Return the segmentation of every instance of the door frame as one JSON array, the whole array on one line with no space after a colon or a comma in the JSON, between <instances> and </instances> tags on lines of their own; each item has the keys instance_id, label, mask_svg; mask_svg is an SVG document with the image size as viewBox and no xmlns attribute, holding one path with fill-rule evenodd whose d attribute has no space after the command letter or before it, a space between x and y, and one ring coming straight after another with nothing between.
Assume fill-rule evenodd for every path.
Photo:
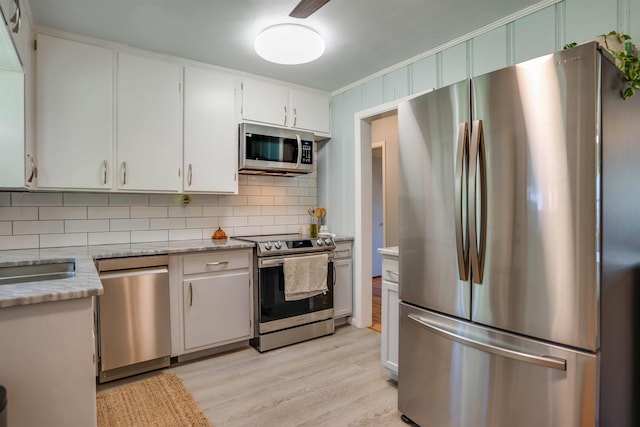
<instances>
[{"instance_id":1,"label":"door frame","mask_svg":"<svg viewBox=\"0 0 640 427\"><path fill-rule=\"evenodd\" d=\"M373 151L377 149L381 149L381 162L382 166L381 170L382 188L381 192L382 202L382 226L383 230L382 233L383 247L386 247L387 238L385 229L386 225L387 216L386 183L386 140L382 140L377 142L372 142L371 144L372 158L373 156ZM372 225L372 231L373 229L373 223Z\"/></svg>"},{"instance_id":2,"label":"door frame","mask_svg":"<svg viewBox=\"0 0 640 427\"><path fill-rule=\"evenodd\" d=\"M371 153L372 134L371 129L371 122L377 119L396 114L398 105L402 102L432 91L434 89L429 89L355 113L354 117L355 181L355 235L353 252L354 256L354 309L351 324L359 328L369 327L372 323L372 291L371 262L372 240L371 234L372 226L372 217L371 213L372 195L371 176L372 172Z\"/></svg>"}]
</instances>

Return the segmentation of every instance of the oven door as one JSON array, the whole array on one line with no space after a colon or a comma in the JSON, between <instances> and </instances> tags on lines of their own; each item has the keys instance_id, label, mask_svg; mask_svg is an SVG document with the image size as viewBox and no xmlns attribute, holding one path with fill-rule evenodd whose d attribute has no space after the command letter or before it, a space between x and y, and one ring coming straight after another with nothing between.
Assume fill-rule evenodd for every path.
<instances>
[{"instance_id":1,"label":"oven door","mask_svg":"<svg viewBox=\"0 0 640 427\"><path fill-rule=\"evenodd\" d=\"M304 299L293 301L286 301L284 289L284 273L283 265L277 265L260 267L258 272L259 300L259 309L258 320L260 333L266 333L298 325L331 318L333 314L333 302L334 270L333 261L330 257L328 265L327 282L328 292Z\"/></svg>"}]
</instances>

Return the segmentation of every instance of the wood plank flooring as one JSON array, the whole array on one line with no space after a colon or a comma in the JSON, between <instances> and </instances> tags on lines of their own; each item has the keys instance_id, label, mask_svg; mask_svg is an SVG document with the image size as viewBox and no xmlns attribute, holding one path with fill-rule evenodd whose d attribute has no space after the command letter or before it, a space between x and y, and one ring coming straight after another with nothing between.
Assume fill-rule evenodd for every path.
<instances>
[{"instance_id":1,"label":"wood plank flooring","mask_svg":"<svg viewBox=\"0 0 640 427\"><path fill-rule=\"evenodd\" d=\"M200 406L216 427L270 427L307 426L311 427L364 426L406 427L397 410L397 387L380 364L380 335L368 328L359 329L348 325L337 328L333 335L270 351L262 354L249 347L201 360L189 362L157 372L174 372L181 378Z\"/></svg>"},{"instance_id":2,"label":"wood plank flooring","mask_svg":"<svg viewBox=\"0 0 640 427\"><path fill-rule=\"evenodd\" d=\"M381 332L381 294L382 296L381 284L382 280L380 276L372 278L372 325L370 328L378 332Z\"/></svg>"}]
</instances>

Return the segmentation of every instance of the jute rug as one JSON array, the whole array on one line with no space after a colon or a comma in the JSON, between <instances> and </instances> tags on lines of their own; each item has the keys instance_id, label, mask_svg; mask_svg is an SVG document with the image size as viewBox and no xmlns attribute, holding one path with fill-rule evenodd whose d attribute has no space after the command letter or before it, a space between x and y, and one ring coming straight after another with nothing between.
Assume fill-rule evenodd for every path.
<instances>
[{"instance_id":1,"label":"jute rug","mask_svg":"<svg viewBox=\"0 0 640 427\"><path fill-rule=\"evenodd\" d=\"M97 413L98 427L145 427L149 426L158 427L188 426L197 427L212 427L211 423L204 414L191 394L185 387L180 378L173 374L163 374L148 379L102 391L97 393Z\"/></svg>"}]
</instances>

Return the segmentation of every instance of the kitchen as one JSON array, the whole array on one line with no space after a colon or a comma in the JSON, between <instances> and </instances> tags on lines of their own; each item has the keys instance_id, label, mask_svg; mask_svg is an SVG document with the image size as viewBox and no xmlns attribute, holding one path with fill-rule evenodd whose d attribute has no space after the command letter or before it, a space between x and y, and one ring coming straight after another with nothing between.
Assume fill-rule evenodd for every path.
<instances>
[{"instance_id":1,"label":"kitchen","mask_svg":"<svg viewBox=\"0 0 640 427\"><path fill-rule=\"evenodd\" d=\"M633 35L639 20L637 2L630 2L618 7L618 2L567 2L542 2L494 21L485 28L461 32L464 36L443 40L431 50L423 47L419 56L365 77L355 78L331 90L331 139L318 143L318 169L316 178L276 178L253 178L240 176L240 195L194 195L192 204L185 208L176 203L177 195L116 193L68 192L1 193L3 210L3 249L130 243L152 239L170 241L209 236L219 224L231 235L269 234L298 231L299 225L308 223L307 206L326 206L331 232L354 237L354 297L352 325L364 327L369 323L368 285L371 266L367 259L371 249L367 228L367 179L367 163L364 156L358 156L358 136L362 130L353 127L353 114L361 113L364 132L372 118L394 108L400 97L456 82L465 78L561 49L564 42L585 40L614 28L625 30ZM296 196L297 207L281 209L289 204L281 201ZM34 128L26 126L27 139L33 139ZM67 233L66 222L72 227L73 232ZM286 224L276 224L276 216ZM26 223L35 220L46 223Z\"/></svg>"}]
</instances>

